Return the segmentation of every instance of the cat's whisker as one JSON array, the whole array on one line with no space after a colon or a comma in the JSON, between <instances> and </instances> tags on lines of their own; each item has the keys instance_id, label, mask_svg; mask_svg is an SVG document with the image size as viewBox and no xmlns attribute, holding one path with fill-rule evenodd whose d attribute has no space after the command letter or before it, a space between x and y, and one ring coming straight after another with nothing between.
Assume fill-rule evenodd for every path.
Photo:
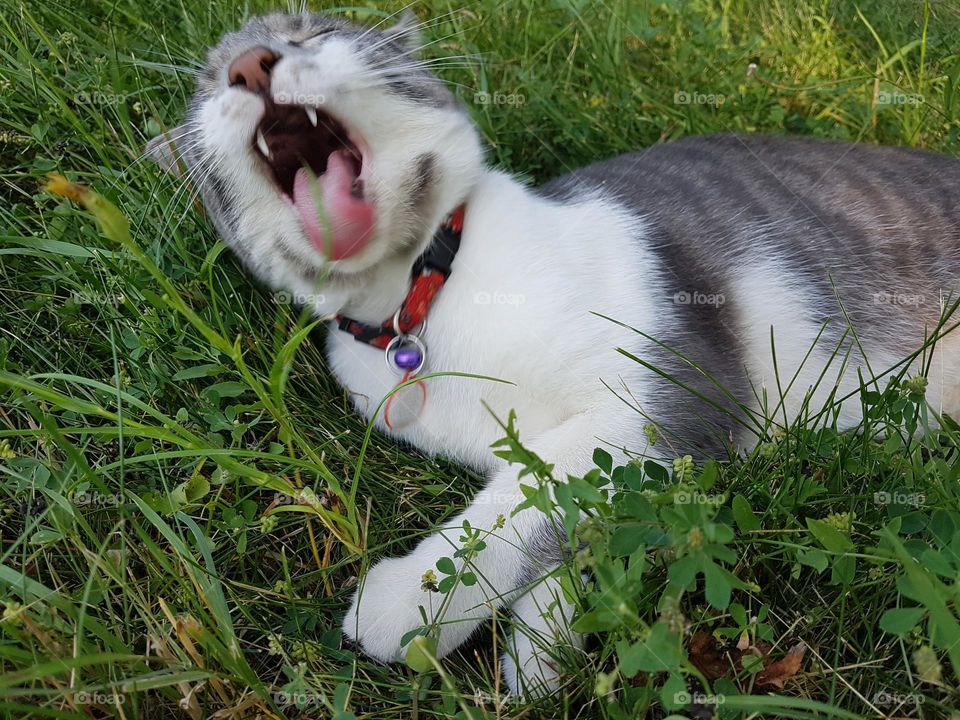
<instances>
[{"instance_id":1,"label":"cat's whisker","mask_svg":"<svg viewBox=\"0 0 960 720\"><path fill-rule=\"evenodd\" d=\"M182 183L172 197L168 205L170 216L165 231L171 234L175 234L186 219L189 207L198 201L204 184L210 176L222 166L222 159L206 154L194 167L189 169L182 179ZM176 226L170 227L170 221L179 207L181 216Z\"/></svg>"},{"instance_id":2,"label":"cat's whisker","mask_svg":"<svg viewBox=\"0 0 960 720\"><path fill-rule=\"evenodd\" d=\"M165 45L165 51L163 52L146 49L137 51L145 55L154 55L173 59L177 59L201 69L204 65L203 61L196 57L188 54L174 53Z\"/></svg>"},{"instance_id":3,"label":"cat's whisker","mask_svg":"<svg viewBox=\"0 0 960 720\"><path fill-rule=\"evenodd\" d=\"M181 74L190 75L195 77L200 75L201 69L194 67L190 67L168 63L164 63L146 60L136 60L130 63L132 66L164 72L172 71L173 74Z\"/></svg>"},{"instance_id":4,"label":"cat's whisker","mask_svg":"<svg viewBox=\"0 0 960 720\"><path fill-rule=\"evenodd\" d=\"M384 77L379 77L365 83L357 83L351 87L351 91L367 90L373 88L381 88L384 84ZM450 86L461 88L470 92L475 92L476 89L470 86L445 79L443 84Z\"/></svg>"},{"instance_id":5,"label":"cat's whisker","mask_svg":"<svg viewBox=\"0 0 960 720\"><path fill-rule=\"evenodd\" d=\"M167 142L171 143L179 156L185 156L188 150L185 146L184 140L188 139L195 140L195 136L202 131L202 127L185 128L181 126L175 129L176 135L170 138ZM111 183L111 187L116 187L119 182L134 168L151 157L150 150L144 149L119 173L116 179Z\"/></svg>"},{"instance_id":6,"label":"cat's whisker","mask_svg":"<svg viewBox=\"0 0 960 720\"><path fill-rule=\"evenodd\" d=\"M372 65L364 70L367 71L388 73L392 72L431 69L450 67L475 68L478 64L465 56L460 57L448 57L440 58L430 61L409 62L409 63L393 65L387 64Z\"/></svg>"},{"instance_id":7,"label":"cat's whisker","mask_svg":"<svg viewBox=\"0 0 960 720\"><path fill-rule=\"evenodd\" d=\"M371 33L376 31L386 23L403 14L415 5L414 1L411 2L392 13L382 18L373 25L366 28L362 34L358 37L357 41L361 42Z\"/></svg>"},{"instance_id":8,"label":"cat's whisker","mask_svg":"<svg viewBox=\"0 0 960 720\"><path fill-rule=\"evenodd\" d=\"M430 72L445 69L461 69L476 70L479 62L467 54L457 56L448 56L422 61L411 61L400 64L393 64L385 62L372 64L363 70L361 74L368 74L375 73L383 75L395 74L399 72L418 72L423 71Z\"/></svg>"},{"instance_id":9,"label":"cat's whisker","mask_svg":"<svg viewBox=\"0 0 960 720\"><path fill-rule=\"evenodd\" d=\"M443 19L454 14L454 10L434 20L421 22L402 29L394 33L389 34L381 40L369 46L360 48L363 52L372 53L389 44L395 43L405 37L418 34L423 30L439 26ZM458 31L442 38L438 38L425 43L415 48L406 50L401 54L409 54L421 51L445 39L459 35Z\"/></svg>"}]
</instances>

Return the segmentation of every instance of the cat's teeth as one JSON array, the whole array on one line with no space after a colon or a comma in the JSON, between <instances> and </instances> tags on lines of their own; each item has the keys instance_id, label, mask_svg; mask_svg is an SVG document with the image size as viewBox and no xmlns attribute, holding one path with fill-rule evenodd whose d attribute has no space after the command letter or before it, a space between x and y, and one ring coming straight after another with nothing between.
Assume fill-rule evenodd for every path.
<instances>
[{"instance_id":1,"label":"cat's teeth","mask_svg":"<svg viewBox=\"0 0 960 720\"><path fill-rule=\"evenodd\" d=\"M304 106L304 110L307 116L313 127L317 127L318 119L316 109L310 106Z\"/></svg>"},{"instance_id":2,"label":"cat's teeth","mask_svg":"<svg viewBox=\"0 0 960 720\"><path fill-rule=\"evenodd\" d=\"M257 134L256 140L258 148L263 155L268 159L272 159L272 155L268 146L265 138L261 130L258 129Z\"/></svg>"}]
</instances>

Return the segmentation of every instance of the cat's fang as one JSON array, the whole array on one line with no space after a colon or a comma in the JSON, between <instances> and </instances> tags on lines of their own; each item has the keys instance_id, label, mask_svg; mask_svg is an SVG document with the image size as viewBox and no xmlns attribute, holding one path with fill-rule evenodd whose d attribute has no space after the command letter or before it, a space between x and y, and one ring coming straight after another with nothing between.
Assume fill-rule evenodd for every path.
<instances>
[{"instance_id":1,"label":"cat's fang","mask_svg":"<svg viewBox=\"0 0 960 720\"><path fill-rule=\"evenodd\" d=\"M256 143L259 150L268 160L272 159L272 155L262 131L258 128L256 135Z\"/></svg>"},{"instance_id":2,"label":"cat's fang","mask_svg":"<svg viewBox=\"0 0 960 720\"><path fill-rule=\"evenodd\" d=\"M317 127L318 119L316 109L310 106L304 106L304 110L310 122L313 127Z\"/></svg>"}]
</instances>

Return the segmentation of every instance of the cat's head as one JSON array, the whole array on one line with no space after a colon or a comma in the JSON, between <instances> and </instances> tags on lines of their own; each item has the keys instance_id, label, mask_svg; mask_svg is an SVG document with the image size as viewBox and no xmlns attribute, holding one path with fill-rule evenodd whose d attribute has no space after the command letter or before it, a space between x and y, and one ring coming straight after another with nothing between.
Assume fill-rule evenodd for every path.
<instances>
[{"instance_id":1,"label":"cat's head","mask_svg":"<svg viewBox=\"0 0 960 720\"><path fill-rule=\"evenodd\" d=\"M468 115L447 88L416 57L421 40L412 16L387 29L365 28L329 16L274 14L251 19L241 30L227 34L209 53L184 123L148 145L148 153L173 172L186 166L186 180L199 186L207 211L221 235L255 273L275 287L304 286L326 271L346 276L359 273L391 257L421 253L444 216L466 197L482 169L482 146Z\"/></svg>"}]
</instances>

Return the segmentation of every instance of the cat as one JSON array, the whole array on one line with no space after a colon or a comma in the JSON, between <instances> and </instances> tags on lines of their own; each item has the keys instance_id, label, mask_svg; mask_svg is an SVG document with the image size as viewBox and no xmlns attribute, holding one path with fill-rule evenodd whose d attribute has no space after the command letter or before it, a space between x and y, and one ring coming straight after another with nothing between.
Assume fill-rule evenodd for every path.
<instances>
[{"instance_id":1,"label":"cat","mask_svg":"<svg viewBox=\"0 0 960 720\"><path fill-rule=\"evenodd\" d=\"M958 341L937 324L949 309L960 279L960 161L910 149L764 136L725 135L682 139L590 165L534 189L485 164L483 144L465 108L418 57L420 27L408 17L391 27L362 27L328 16L274 14L252 19L210 50L183 123L150 143L147 150L161 165L197 184L212 223L254 276L331 318L326 350L330 368L368 419L402 379L450 371L494 378L436 377L405 387L376 419L377 428L428 453L441 454L488 475L488 482L466 510L402 557L379 559L358 586L343 622L343 633L371 657L387 663L404 659L403 639L440 605L423 574L459 546L464 521L490 535L470 565L479 582L455 586L436 621L438 656L458 648L495 609L509 608L514 624L501 667L512 692L550 693L564 681L557 653L582 649L584 639L569 628L573 608L551 573L565 560L553 525L534 508L511 514L522 498L517 467L495 457L489 446L504 433L499 422L514 409L523 442L565 477L590 471L593 448L603 446L624 462L637 455L725 457L758 441L757 416L782 423L831 402L840 428L857 424L859 376L879 378L928 343L906 370L928 376L927 400L938 413L960 410ZM653 425L661 439L651 448L644 428Z\"/></svg>"}]
</instances>

